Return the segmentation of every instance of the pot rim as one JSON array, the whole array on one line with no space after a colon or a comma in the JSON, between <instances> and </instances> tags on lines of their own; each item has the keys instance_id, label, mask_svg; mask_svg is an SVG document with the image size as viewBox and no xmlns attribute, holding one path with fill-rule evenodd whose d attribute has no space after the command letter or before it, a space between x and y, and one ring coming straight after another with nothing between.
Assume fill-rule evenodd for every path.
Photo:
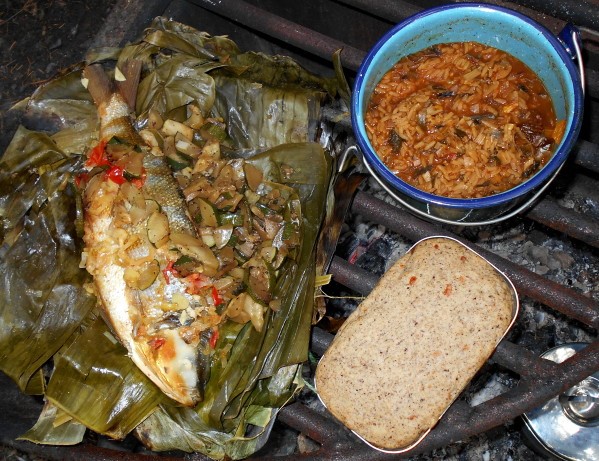
<instances>
[{"instance_id":1,"label":"pot rim","mask_svg":"<svg viewBox=\"0 0 599 461\"><path fill-rule=\"evenodd\" d=\"M505 204L539 188L548 178L552 180L556 171L563 165L578 137L582 120L583 102L583 83L571 56L555 35L544 26L532 19L512 9L484 3L459 3L426 9L400 22L379 39L367 54L360 67L354 83L351 104L351 116L353 129L358 144L365 158L378 174L389 184L406 195L430 204L453 208L480 209ZM407 26L428 16L455 9L470 10L478 12L486 10L493 15L500 14L513 17L542 34L563 63L572 82L574 104L570 128L565 134L560 144L546 165L531 178L509 190L489 196L478 198L455 198L436 195L421 190L405 182L392 173L380 159L372 147L366 135L361 132L360 127L364 124L362 114L358 114L358 110L366 75L373 60L379 52L395 34Z\"/></svg>"}]
</instances>

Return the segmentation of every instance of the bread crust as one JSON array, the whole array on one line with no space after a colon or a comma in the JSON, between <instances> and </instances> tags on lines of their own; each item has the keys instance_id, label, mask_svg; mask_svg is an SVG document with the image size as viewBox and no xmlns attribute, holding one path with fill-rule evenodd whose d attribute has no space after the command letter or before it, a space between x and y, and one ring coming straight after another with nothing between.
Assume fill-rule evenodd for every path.
<instances>
[{"instance_id":1,"label":"bread crust","mask_svg":"<svg viewBox=\"0 0 599 461\"><path fill-rule=\"evenodd\" d=\"M318 364L315 380L318 395L330 412L350 429L376 448L387 450L407 450L421 440L458 396L489 357L513 321L518 304L514 288L507 278L480 256L453 239L436 237L422 240L388 270L370 294L349 317Z\"/></svg>"}]
</instances>

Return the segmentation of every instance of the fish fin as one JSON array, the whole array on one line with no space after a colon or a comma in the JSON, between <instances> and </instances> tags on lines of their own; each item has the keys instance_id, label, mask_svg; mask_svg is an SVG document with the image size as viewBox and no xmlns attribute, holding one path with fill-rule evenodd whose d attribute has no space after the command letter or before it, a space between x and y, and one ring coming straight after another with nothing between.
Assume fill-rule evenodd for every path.
<instances>
[{"instance_id":1,"label":"fish fin","mask_svg":"<svg viewBox=\"0 0 599 461\"><path fill-rule=\"evenodd\" d=\"M135 107L138 87L142 68L142 61L138 60L128 60L118 67L124 78L124 80L117 80L116 83L117 89L129 107L129 108L133 113L135 111Z\"/></svg>"},{"instance_id":2,"label":"fish fin","mask_svg":"<svg viewBox=\"0 0 599 461\"><path fill-rule=\"evenodd\" d=\"M93 65L86 66L83 71L83 77L88 80L88 84L87 89L91 95L94 102L97 107L100 107L108 102L113 92L113 85L100 64L91 64Z\"/></svg>"}]
</instances>

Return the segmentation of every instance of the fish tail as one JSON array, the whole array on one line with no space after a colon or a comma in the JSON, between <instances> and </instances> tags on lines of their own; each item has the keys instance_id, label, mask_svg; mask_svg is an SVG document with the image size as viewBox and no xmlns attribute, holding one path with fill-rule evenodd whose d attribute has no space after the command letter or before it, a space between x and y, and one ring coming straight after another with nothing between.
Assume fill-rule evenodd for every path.
<instances>
[{"instance_id":1,"label":"fish tail","mask_svg":"<svg viewBox=\"0 0 599 461\"><path fill-rule=\"evenodd\" d=\"M100 138L106 140L116 137L133 145L143 145L143 141L133 127L131 116L134 110L142 63L136 59L125 62L119 70L121 74L116 81L111 80L104 70L101 64L93 64L86 67L83 71L83 76L87 81L87 88L97 108L100 121Z\"/></svg>"},{"instance_id":2,"label":"fish tail","mask_svg":"<svg viewBox=\"0 0 599 461\"><path fill-rule=\"evenodd\" d=\"M117 80L116 84L117 90L121 95L128 106L131 112L135 112L135 107L142 66L142 62L139 60L127 60L120 66L120 70L125 80Z\"/></svg>"},{"instance_id":3,"label":"fish tail","mask_svg":"<svg viewBox=\"0 0 599 461\"><path fill-rule=\"evenodd\" d=\"M112 82L108 77L103 68L100 64L91 64L93 65L86 66L83 71L83 77L88 80L87 89L97 107L102 107L109 103L110 98L114 92L114 88Z\"/></svg>"}]
</instances>

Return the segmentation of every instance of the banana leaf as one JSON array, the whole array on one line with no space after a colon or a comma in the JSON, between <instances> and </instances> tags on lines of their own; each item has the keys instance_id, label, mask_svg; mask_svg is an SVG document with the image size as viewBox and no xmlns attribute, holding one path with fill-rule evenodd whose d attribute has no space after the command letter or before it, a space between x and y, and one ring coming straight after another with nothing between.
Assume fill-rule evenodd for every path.
<instances>
[{"instance_id":1,"label":"banana leaf","mask_svg":"<svg viewBox=\"0 0 599 461\"><path fill-rule=\"evenodd\" d=\"M212 107L215 96L215 86L213 78L207 72L221 65L221 64L184 56L176 56L160 65L141 82L138 92L137 105L137 113L142 117L150 110L154 110L162 114L167 114L178 108L194 102L201 108Z\"/></svg>"},{"instance_id":2,"label":"banana leaf","mask_svg":"<svg viewBox=\"0 0 599 461\"><path fill-rule=\"evenodd\" d=\"M159 65L170 57L171 52L182 55L213 61L228 62L230 57L240 53L238 46L231 40L224 36L213 36L178 22L169 20L163 17L156 17L140 41L122 49L119 58L120 62L134 58L142 60L148 67Z\"/></svg>"},{"instance_id":3,"label":"banana leaf","mask_svg":"<svg viewBox=\"0 0 599 461\"><path fill-rule=\"evenodd\" d=\"M189 452L201 452L215 459L243 459L251 455L263 446L269 435L279 410L297 390L303 386L300 375L300 367L293 366L279 369L276 375L269 380L262 380L253 394L256 404L248 404L239 418L239 426L230 433L215 430L210 426L205 424L192 409L175 409L174 407L162 406L136 428L136 435L148 448L158 451L177 449ZM287 389L286 399L273 400L271 396L278 395L271 388Z\"/></svg>"},{"instance_id":4,"label":"banana leaf","mask_svg":"<svg viewBox=\"0 0 599 461\"><path fill-rule=\"evenodd\" d=\"M76 194L69 180L69 172L76 168L76 161L65 156L45 134L29 132L22 127L17 132L0 165L0 208L2 216L2 255L0 262L0 368L7 374L25 391L32 375L59 350L95 304L95 298L89 295L83 284L90 279L79 267L82 247L76 224Z\"/></svg>"},{"instance_id":5,"label":"banana leaf","mask_svg":"<svg viewBox=\"0 0 599 461\"><path fill-rule=\"evenodd\" d=\"M64 350L56 354L54 369L45 394L46 399L58 408L75 418L87 427L101 434L106 434L118 439L124 437L149 415L166 396L132 363L125 348L117 342L104 321L99 317Z\"/></svg>"},{"instance_id":6,"label":"banana leaf","mask_svg":"<svg viewBox=\"0 0 599 461\"><path fill-rule=\"evenodd\" d=\"M268 149L283 143L303 142L314 139L317 121L320 115L319 109L323 96L322 92L292 88L287 89L271 87L240 78L217 77L218 89L214 109L216 114L224 119L230 136L234 141L233 147L238 150Z\"/></svg>"},{"instance_id":7,"label":"banana leaf","mask_svg":"<svg viewBox=\"0 0 599 461\"><path fill-rule=\"evenodd\" d=\"M135 367L101 318L95 319L94 299L85 288L90 279L79 265L82 250L80 196L72 181L97 136L97 118L81 82L81 66L77 66L46 85L17 107L39 118L53 120L58 132L41 133L20 128L3 160L0 176L0 213L2 225L1 282L0 367L24 388L40 390L40 367L48 362L53 370L44 395L50 404L28 436L39 443L60 443L60 427L50 423L54 407L73 422L118 439L133 431L150 449L197 451L217 459L247 457L264 445L279 410L302 389L301 365L307 358L314 292L316 242L325 211L332 172L332 155L315 142L322 102L336 94L336 82L311 75L289 59L239 51L235 43L224 37L213 37L164 18L157 18L138 42L116 50L91 52L89 60L115 58L116 65L130 59L143 60L142 80L137 96L138 127L144 127L151 109L166 115L183 112L188 104L197 104L206 116L222 117L227 125L231 156L243 156L266 172L266 178L294 188L302 205L302 244L296 258L286 262L274 293L283 301L277 312L269 310L262 331L230 321L220 326L220 338L212 361L204 400L194 408L181 408L171 403ZM65 428L63 444L74 439L72 433Z\"/></svg>"},{"instance_id":8,"label":"banana leaf","mask_svg":"<svg viewBox=\"0 0 599 461\"><path fill-rule=\"evenodd\" d=\"M64 445L76 445L82 441L86 431L86 426L76 421L55 406L46 401L36 424L18 439L25 440L35 443L41 444Z\"/></svg>"}]
</instances>

